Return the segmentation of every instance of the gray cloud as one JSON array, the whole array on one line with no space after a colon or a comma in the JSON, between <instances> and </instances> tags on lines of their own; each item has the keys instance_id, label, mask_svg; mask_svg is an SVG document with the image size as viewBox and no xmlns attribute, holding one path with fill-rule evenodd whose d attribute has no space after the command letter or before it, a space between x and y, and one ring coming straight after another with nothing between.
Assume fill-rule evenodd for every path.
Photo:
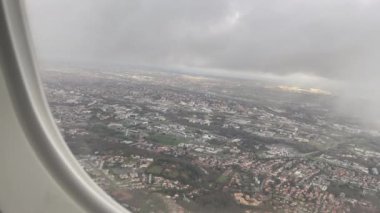
<instances>
[{"instance_id":1,"label":"gray cloud","mask_svg":"<svg viewBox=\"0 0 380 213\"><path fill-rule=\"evenodd\" d=\"M228 72L257 72L290 76L297 74L307 75L344 82L346 87L341 89L342 94L348 96L361 96L371 91L370 99L380 99L380 92L377 92L380 75L378 70L380 59L380 1L374 0L240 0L205 0L201 1L187 0L64 0L26 0L32 32L40 60L47 64L55 62L70 62L94 64L100 63L117 64L136 64L166 67L190 67L194 69L213 69Z\"/></svg>"},{"instance_id":2,"label":"gray cloud","mask_svg":"<svg viewBox=\"0 0 380 213\"><path fill-rule=\"evenodd\" d=\"M204 68L271 72L280 74L298 72L312 73L318 75L341 78L347 77L347 69L360 70L361 74L372 74L380 55L377 53L380 46L380 28L379 1L351 0L344 1L338 0L305 1L299 0L282 1L278 0L269 1L259 0L254 1L214 0L203 1L183 0L176 1L122 0L107 1L103 0L69 0L65 1L43 0L27 1L30 10L33 33L42 58L66 61L75 60L93 62L101 60L112 62L120 62L144 64L155 64L175 66L188 66Z\"/></svg>"}]
</instances>

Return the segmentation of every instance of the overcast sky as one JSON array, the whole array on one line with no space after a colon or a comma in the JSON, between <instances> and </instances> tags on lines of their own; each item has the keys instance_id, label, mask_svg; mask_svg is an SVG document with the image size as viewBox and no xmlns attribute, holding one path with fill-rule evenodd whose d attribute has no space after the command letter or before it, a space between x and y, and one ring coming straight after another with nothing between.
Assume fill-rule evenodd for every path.
<instances>
[{"instance_id":1,"label":"overcast sky","mask_svg":"<svg viewBox=\"0 0 380 213\"><path fill-rule=\"evenodd\" d=\"M342 82L351 89L345 89L346 94L359 96L365 93L371 93L372 99L380 99L380 74L379 70L380 60L380 1L372 0L157 0L26 0L34 39L40 60L46 64L63 63L76 63L93 65L100 64L129 64L176 68L180 67L201 70L219 70L230 73L259 73L271 76L300 76L304 79L312 78L318 81L327 80Z\"/></svg>"}]
</instances>

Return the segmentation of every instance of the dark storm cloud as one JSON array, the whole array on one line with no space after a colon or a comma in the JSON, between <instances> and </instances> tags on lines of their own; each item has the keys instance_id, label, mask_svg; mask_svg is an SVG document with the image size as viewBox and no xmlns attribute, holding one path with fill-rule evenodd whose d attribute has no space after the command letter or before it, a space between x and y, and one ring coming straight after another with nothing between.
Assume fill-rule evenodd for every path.
<instances>
[{"instance_id":1,"label":"dark storm cloud","mask_svg":"<svg viewBox=\"0 0 380 213\"><path fill-rule=\"evenodd\" d=\"M358 74L367 75L377 74L376 68L379 60L380 36L380 1L362 0L323 0L317 1L295 0L258 0L254 1L214 0L203 1L185 0L162 0L158 1L148 0L115 0L111 1L99 0L68 0L64 1L48 0L26 1L30 8L32 28L41 57L47 60L70 61L84 61L90 63L101 61L107 62L178 66L235 70L269 72L280 74L300 72L335 78L347 78Z\"/></svg>"}]
</instances>

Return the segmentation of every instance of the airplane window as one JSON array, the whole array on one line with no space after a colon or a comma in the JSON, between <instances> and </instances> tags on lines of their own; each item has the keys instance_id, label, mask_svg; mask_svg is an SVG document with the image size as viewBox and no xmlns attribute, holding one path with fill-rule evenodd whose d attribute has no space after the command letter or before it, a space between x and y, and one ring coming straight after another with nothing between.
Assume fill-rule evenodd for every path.
<instances>
[{"instance_id":1,"label":"airplane window","mask_svg":"<svg viewBox=\"0 0 380 213\"><path fill-rule=\"evenodd\" d=\"M116 0L112 1L92 0L31 0L25 2L33 41L45 93L56 122L67 144L83 168L101 188L127 209L133 212L380 212L380 103L378 62L380 58L380 1L368 0L273 1L247 0L162 1L144 0Z\"/></svg>"}]
</instances>

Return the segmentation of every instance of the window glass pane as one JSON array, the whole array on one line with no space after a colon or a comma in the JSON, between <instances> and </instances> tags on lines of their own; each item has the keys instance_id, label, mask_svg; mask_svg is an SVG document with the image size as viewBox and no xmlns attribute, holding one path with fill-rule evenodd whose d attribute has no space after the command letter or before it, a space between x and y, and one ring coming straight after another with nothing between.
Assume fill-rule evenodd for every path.
<instances>
[{"instance_id":1,"label":"window glass pane","mask_svg":"<svg viewBox=\"0 0 380 213\"><path fill-rule=\"evenodd\" d=\"M380 2L369 0L346 1L334 0L309 1L211 0L202 1L102 0L35 0L26 2L31 31L46 94L56 122L69 147L88 174L110 195L132 212L379 212L380 184L379 80L380 42Z\"/></svg>"}]
</instances>

